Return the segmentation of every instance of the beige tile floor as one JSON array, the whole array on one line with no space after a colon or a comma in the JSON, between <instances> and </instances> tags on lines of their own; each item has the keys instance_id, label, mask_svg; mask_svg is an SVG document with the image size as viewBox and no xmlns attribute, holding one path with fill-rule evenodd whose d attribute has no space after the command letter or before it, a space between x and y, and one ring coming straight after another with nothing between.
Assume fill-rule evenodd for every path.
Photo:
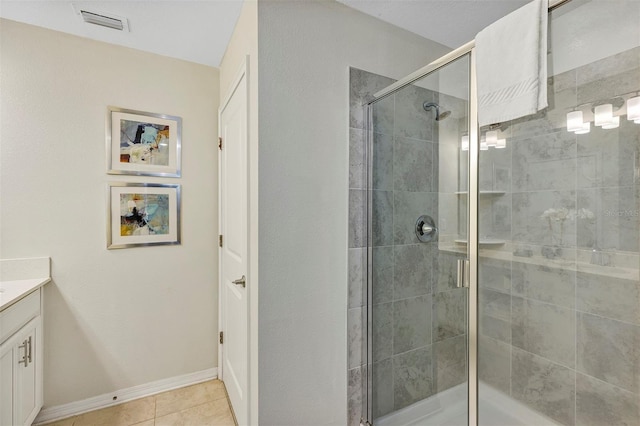
<instances>
[{"instance_id":1,"label":"beige tile floor","mask_svg":"<svg viewBox=\"0 0 640 426\"><path fill-rule=\"evenodd\" d=\"M225 387L220 380L213 380L198 384L162 393L79 415L52 423L48 423L47 426L182 426L236 426L227 398Z\"/></svg>"}]
</instances>

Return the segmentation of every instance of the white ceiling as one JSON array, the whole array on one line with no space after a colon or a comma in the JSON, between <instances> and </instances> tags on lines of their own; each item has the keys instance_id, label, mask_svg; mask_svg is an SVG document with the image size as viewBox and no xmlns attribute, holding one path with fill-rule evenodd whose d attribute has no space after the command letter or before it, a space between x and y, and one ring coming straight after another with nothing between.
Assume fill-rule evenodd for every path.
<instances>
[{"instance_id":1,"label":"white ceiling","mask_svg":"<svg viewBox=\"0 0 640 426\"><path fill-rule=\"evenodd\" d=\"M93 39L211 66L218 67L221 61L241 10L242 0L174 0L168 1L156 0L115 1L111 0L95 1L35 0L0 0L0 16L9 19ZM130 29L130 33L85 23L75 12L72 3L88 10L111 14L127 18Z\"/></svg>"},{"instance_id":2,"label":"white ceiling","mask_svg":"<svg viewBox=\"0 0 640 426\"><path fill-rule=\"evenodd\" d=\"M64 0L0 0L0 16L5 18L97 40L216 67L219 66L239 15L243 0L135 0L131 1L101 0L68 1ZM432 40L454 48L472 39L479 30L529 1L527 0L337 0L346 5ZM130 28L128 33L84 23L72 5L101 13L112 14L127 18Z\"/></svg>"},{"instance_id":3,"label":"white ceiling","mask_svg":"<svg viewBox=\"0 0 640 426\"><path fill-rule=\"evenodd\" d=\"M480 30L504 16L529 2L531 0L336 0L341 3L392 24L449 47L453 49L473 39Z\"/></svg>"}]
</instances>

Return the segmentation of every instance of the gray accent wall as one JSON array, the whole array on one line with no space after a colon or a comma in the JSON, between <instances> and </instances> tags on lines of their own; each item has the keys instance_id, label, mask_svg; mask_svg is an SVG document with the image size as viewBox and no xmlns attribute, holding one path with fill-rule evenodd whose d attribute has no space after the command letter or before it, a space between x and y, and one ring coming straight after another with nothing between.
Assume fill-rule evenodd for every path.
<instances>
[{"instance_id":1,"label":"gray accent wall","mask_svg":"<svg viewBox=\"0 0 640 426\"><path fill-rule=\"evenodd\" d=\"M257 176L259 198L257 219L259 246L256 260L259 264L257 321L252 322L258 330L258 422L261 426L343 425L347 422L349 385L348 368L348 247L364 235L360 232L349 232L349 151L348 147L349 109L349 66L353 65L396 77L405 75L441 56L450 49L333 1L257 1L258 65L250 70L251 75L258 74L258 86L249 89L258 91L259 107L253 116L258 115L258 154L251 159L250 177ZM352 383L359 378L351 376Z\"/></svg>"}]
</instances>

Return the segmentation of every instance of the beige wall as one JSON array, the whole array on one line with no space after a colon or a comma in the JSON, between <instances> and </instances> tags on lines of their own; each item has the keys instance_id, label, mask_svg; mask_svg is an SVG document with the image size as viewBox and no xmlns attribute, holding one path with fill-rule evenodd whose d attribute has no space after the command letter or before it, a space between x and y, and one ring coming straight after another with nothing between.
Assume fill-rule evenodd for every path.
<instances>
[{"instance_id":1,"label":"beige wall","mask_svg":"<svg viewBox=\"0 0 640 426\"><path fill-rule=\"evenodd\" d=\"M68 35L10 21L1 20L1 116L0 137L1 185L0 258L51 256L53 283L45 289L45 407L58 405L162 379L215 367L217 363L217 226L217 158L216 147L219 76L217 69ZM112 176L105 173L105 116L108 105L181 116L183 120L183 177L179 179ZM106 250L106 183L110 181L177 183L182 185L182 244L178 246L152 247L117 250Z\"/></svg>"},{"instance_id":2,"label":"beige wall","mask_svg":"<svg viewBox=\"0 0 640 426\"><path fill-rule=\"evenodd\" d=\"M397 28L332 1L265 1L258 2L260 133L259 169L260 181L260 298L259 311L260 383L260 425L345 425L347 416L347 289L349 126L349 66L355 67L397 79L427 64L448 51L445 47Z\"/></svg>"}]
</instances>

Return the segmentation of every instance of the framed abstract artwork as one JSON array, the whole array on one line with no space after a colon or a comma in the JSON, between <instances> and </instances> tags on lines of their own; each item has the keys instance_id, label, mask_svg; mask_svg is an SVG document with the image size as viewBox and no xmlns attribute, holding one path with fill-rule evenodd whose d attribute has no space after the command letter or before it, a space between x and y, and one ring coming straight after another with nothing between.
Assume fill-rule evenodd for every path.
<instances>
[{"instance_id":1,"label":"framed abstract artwork","mask_svg":"<svg viewBox=\"0 0 640 426\"><path fill-rule=\"evenodd\" d=\"M156 176L165 177L181 177L181 141L182 119L175 116L130 110L114 107L108 107L106 131L107 169L109 174Z\"/></svg>"},{"instance_id":2,"label":"framed abstract artwork","mask_svg":"<svg viewBox=\"0 0 640 426\"><path fill-rule=\"evenodd\" d=\"M180 185L174 184L127 183L122 182L109 182L107 190L108 221L107 230L107 249L113 249L155 245L173 245L180 244L180 203L181 189Z\"/></svg>"}]
</instances>

